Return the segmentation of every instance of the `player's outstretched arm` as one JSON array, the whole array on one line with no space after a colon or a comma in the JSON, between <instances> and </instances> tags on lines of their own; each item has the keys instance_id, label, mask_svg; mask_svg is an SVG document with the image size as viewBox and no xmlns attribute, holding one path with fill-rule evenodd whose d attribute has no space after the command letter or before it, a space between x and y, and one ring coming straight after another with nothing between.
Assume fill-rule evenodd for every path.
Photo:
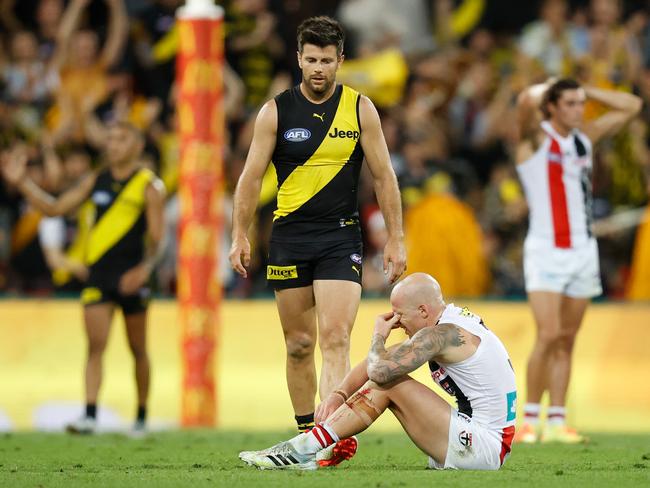
<instances>
[{"instance_id":1,"label":"player's outstretched arm","mask_svg":"<svg viewBox=\"0 0 650 488\"><path fill-rule=\"evenodd\" d=\"M30 204L48 216L55 216L64 215L76 208L90 195L96 178L96 171L85 177L75 186L57 198L44 191L27 176L27 154L24 148L17 147L2 154L2 172L6 180L20 191Z\"/></svg>"},{"instance_id":2,"label":"player's outstretched arm","mask_svg":"<svg viewBox=\"0 0 650 488\"><path fill-rule=\"evenodd\" d=\"M378 202L386 223L388 234L388 240L384 249L384 272L388 278L389 282L393 283L402 275L406 268L406 254L403 241L403 232L401 198L396 176L392 167L389 153L382 130L378 112L370 100L362 95L359 104L359 114L361 129L361 143L368 166L374 181L374 187Z\"/></svg>"},{"instance_id":3,"label":"player's outstretched arm","mask_svg":"<svg viewBox=\"0 0 650 488\"><path fill-rule=\"evenodd\" d=\"M594 144L604 137L615 133L640 112L643 102L640 98L632 94L620 91L600 89L588 86L584 88L585 93L589 99L595 100L601 103L611 110L585 125L584 132Z\"/></svg>"},{"instance_id":4,"label":"player's outstretched arm","mask_svg":"<svg viewBox=\"0 0 650 488\"><path fill-rule=\"evenodd\" d=\"M275 147L277 124L277 111L275 101L271 100L263 105L257 117L255 124L253 138L243 171L237 184L234 196L232 242L229 258L231 265L236 272L245 277L247 276L246 267L250 261L250 245L248 241L247 234L257 207L263 177L270 161Z\"/></svg>"}]
</instances>

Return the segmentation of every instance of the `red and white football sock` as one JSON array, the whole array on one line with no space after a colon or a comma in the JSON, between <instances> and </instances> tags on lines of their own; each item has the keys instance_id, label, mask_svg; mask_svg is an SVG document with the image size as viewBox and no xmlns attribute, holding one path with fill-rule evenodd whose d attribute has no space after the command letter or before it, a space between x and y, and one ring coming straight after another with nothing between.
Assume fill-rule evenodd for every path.
<instances>
[{"instance_id":1,"label":"red and white football sock","mask_svg":"<svg viewBox=\"0 0 650 488\"><path fill-rule=\"evenodd\" d=\"M323 423L321 424L316 424L316 426L308 432L299 435L293 438L291 442L296 451L301 454L313 454L339 441L338 436L327 424Z\"/></svg>"},{"instance_id":2,"label":"red and white football sock","mask_svg":"<svg viewBox=\"0 0 650 488\"><path fill-rule=\"evenodd\" d=\"M539 403L526 403L524 407L524 422L534 426L536 426L539 424L539 420L540 412L541 408Z\"/></svg>"},{"instance_id":3,"label":"red and white football sock","mask_svg":"<svg viewBox=\"0 0 650 488\"><path fill-rule=\"evenodd\" d=\"M552 426L563 425L566 423L566 408L562 406L549 406L547 414L547 421L548 425Z\"/></svg>"}]
</instances>

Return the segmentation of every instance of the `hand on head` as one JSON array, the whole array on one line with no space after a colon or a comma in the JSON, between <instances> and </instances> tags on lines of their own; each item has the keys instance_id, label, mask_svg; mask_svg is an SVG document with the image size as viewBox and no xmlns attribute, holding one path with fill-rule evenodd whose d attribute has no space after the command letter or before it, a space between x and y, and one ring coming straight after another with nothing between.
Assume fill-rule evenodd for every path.
<instances>
[{"instance_id":1,"label":"hand on head","mask_svg":"<svg viewBox=\"0 0 650 488\"><path fill-rule=\"evenodd\" d=\"M387 339L393 329L400 328L399 319L400 321L400 315L395 313L391 311L383 314L379 315L376 320L374 329L374 333L382 336Z\"/></svg>"}]
</instances>

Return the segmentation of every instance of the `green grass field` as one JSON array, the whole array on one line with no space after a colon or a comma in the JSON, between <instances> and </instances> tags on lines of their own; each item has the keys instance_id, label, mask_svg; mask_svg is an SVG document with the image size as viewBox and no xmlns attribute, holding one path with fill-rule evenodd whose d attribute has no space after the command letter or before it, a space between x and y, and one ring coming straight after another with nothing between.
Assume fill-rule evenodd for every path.
<instances>
[{"instance_id":1,"label":"green grass field","mask_svg":"<svg viewBox=\"0 0 650 488\"><path fill-rule=\"evenodd\" d=\"M238 450L263 448L289 436L289 432L271 433L256 433L206 431L161 432L137 440L114 434L108 434L91 437L71 437L59 434L21 433L0 435L0 487L74 487L81 486L104 487L190 487L227 486L233 488L254 486L267 487L303 486L314 487L336 487L343 486L366 487L432 486L471 487L552 486L603 487L650 487L650 435L592 434L589 444L574 446L546 445L516 446L512 456L499 472L440 472L425 470L426 458L402 433L383 434L371 432L360 436L360 450L354 459L333 469L310 472L280 472L260 471L246 466L237 459Z\"/></svg>"}]
</instances>

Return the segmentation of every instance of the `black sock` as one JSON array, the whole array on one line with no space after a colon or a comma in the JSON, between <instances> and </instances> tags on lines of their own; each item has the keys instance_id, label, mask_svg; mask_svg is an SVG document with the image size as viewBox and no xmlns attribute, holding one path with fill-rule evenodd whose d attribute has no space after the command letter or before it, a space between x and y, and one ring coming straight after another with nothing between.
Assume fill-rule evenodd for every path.
<instances>
[{"instance_id":1,"label":"black sock","mask_svg":"<svg viewBox=\"0 0 650 488\"><path fill-rule=\"evenodd\" d=\"M86 404L86 417L89 417L95 419L96 417L96 408L97 410L96 404Z\"/></svg>"},{"instance_id":2,"label":"black sock","mask_svg":"<svg viewBox=\"0 0 650 488\"><path fill-rule=\"evenodd\" d=\"M314 426L314 412L309 414L300 416L294 416L300 433L303 433L313 428Z\"/></svg>"},{"instance_id":3,"label":"black sock","mask_svg":"<svg viewBox=\"0 0 650 488\"><path fill-rule=\"evenodd\" d=\"M136 420L140 422L144 422L146 419L146 406L138 406Z\"/></svg>"}]
</instances>

